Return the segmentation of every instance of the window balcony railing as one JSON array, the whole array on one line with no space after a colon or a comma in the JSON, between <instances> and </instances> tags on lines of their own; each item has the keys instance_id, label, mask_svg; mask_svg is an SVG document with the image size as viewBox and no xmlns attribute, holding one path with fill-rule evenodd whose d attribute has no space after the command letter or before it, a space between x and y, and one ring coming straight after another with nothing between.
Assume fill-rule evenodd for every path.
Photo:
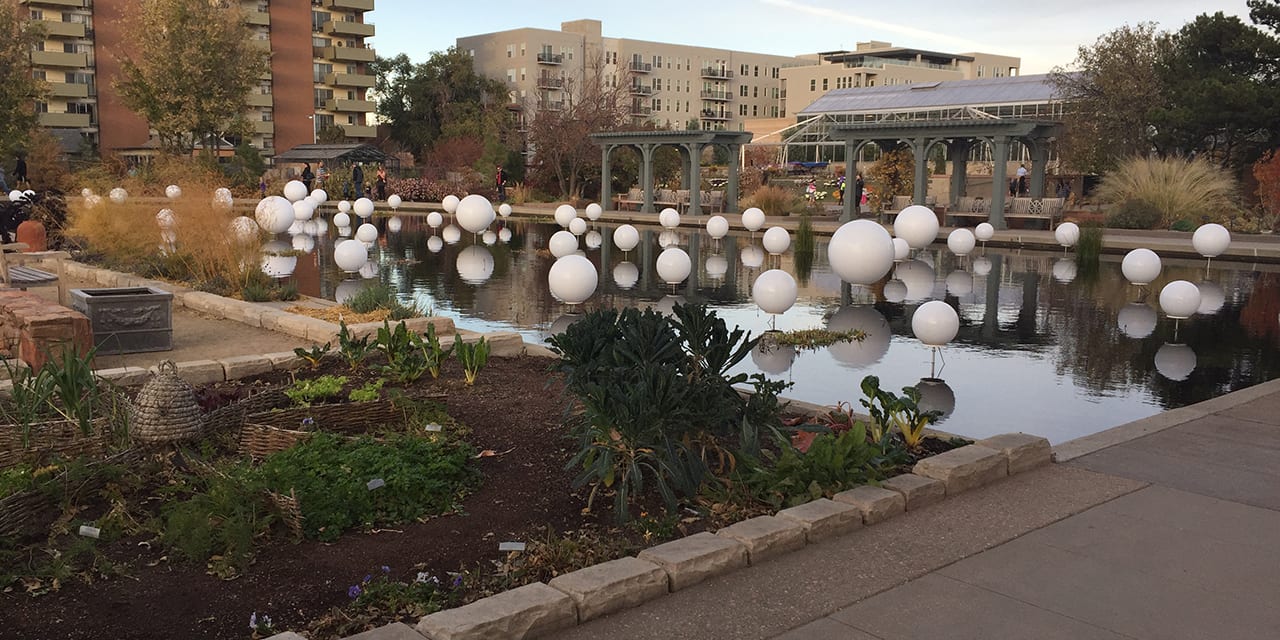
<instances>
[{"instance_id":1,"label":"window balcony railing","mask_svg":"<svg viewBox=\"0 0 1280 640\"><path fill-rule=\"evenodd\" d=\"M564 82L564 78L547 75L540 75L537 80L537 87L549 89L559 89L563 87Z\"/></svg>"},{"instance_id":2,"label":"window balcony railing","mask_svg":"<svg viewBox=\"0 0 1280 640\"><path fill-rule=\"evenodd\" d=\"M725 80L732 79L733 77L733 72L729 70L712 67L705 67L701 69L701 77L705 78Z\"/></svg>"},{"instance_id":3,"label":"window balcony railing","mask_svg":"<svg viewBox=\"0 0 1280 640\"><path fill-rule=\"evenodd\" d=\"M723 111L703 110L700 113L701 118L705 120L721 120L719 121L729 120L731 116L728 112Z\"/></svg>"},{"instance_id":4,"label":"window balcony railing","mask_svg":"<svg viewBox=\"0 0 1280 640\"><path fill-rule=\"evenodd\" d=\"M634 84L630 86L630 93L634 95L643 95L645 96L652 95L653 91L652 86L646 85Z\"/></svg>"},{"instance_id":5,"label":"window balcony railing","mask_svg":"<svg viewBox=\"0 0 1280 640\"><path fill-rule=\"evenodd\" d=\"M563 63L564 58L563 54L556 54L548 52L541 52L537 54L537 62L541 64L551 64L558 65Z\"/></svg>"},{"instance_id":6,"label":"window balcony railing","mask_svg":"<svg viewBox=\"0 0 1280 640\"><path fill-rule=\"evenodd\" d=\"M631 71L639 73L648 73L652 71L652 63L645 63L637 61L632 61L628 67Z\"/></svg>"},{"instance_id":7,"label":"window balcony railing","mask_svg":"<svg viewBox=\"0 0 1280 640\"><path fill-rule=\"evenodd\" d=\"M726 102L731 100L732 96L729 92L721 91L709 91L703 90L700 95L702 99L715 101Z\"/></svg>"}]
</instances>

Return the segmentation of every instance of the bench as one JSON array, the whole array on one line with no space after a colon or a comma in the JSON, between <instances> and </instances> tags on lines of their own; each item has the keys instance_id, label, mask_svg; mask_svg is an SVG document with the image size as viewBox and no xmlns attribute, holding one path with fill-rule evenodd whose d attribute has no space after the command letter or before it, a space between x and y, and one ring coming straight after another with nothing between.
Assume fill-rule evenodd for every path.
<instances>
[{"instance_id":1,"label":"bench","mask_svg":"<svg viewBox=\"0 0 1280 640\"><path fill-rule=\"evenodd\" d=\"M890 208L882 209L879 219L882 224L891 224L898 213L912 204L913 196L908 196L894 195L891 202ZM934 208L937 204L936 196L926 196L924 207Z\"/></svg>"},{"instance_id":2,"label":"bench","mask_svg":"<svg viewBox=\"0 0 1280 640\"><path fill-rule=\"evenodd\" d=\"M638 210L643 204L643 192L638 188L631 188L626 195L621 195L617 196L617 200L616 209L620 211L628 210L632 205Z\"/></svg>"},{"instance_id":3,"label":"bench","mask_svg":"<svg viewBox=\"0 0 1280 640\"><path fill-rule=\"evenodd\" d=\"M1064 198L1032 198L1018 197L1006 200L1004 208L1006 220L1022 219L1037 220L1045 220L1049 229L1053 228L1056 220L1061 216L1064 205ZM947 218L958 225L960 219L973 219L975 224L989 219L990 202L982 197L961 197L955 210L948 213Z\"/></svg>"},{"instance_id":4,"label":"bench","mask_svg":"<svg viewBox=\"0 0 1280 640\"><path fill-rule=\"evenodd\" d=\"M28 244L15 242L15 243L0 244L0 282L7 287L25 291L30 286L56 285L58 289L58 302L66 302L66 292L63 277L63 260L69 257L68 252L61 251L21 252L28 248ZM28 261L53 261L54 272L25 266Z\"/></svg>"}]
</instances>

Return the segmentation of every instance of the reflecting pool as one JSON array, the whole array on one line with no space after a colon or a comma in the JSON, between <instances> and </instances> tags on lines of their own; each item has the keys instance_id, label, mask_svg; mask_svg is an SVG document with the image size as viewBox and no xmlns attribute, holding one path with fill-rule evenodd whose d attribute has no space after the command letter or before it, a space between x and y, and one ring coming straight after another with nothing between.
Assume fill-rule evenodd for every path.
<instances>
[{"instance_id":1,"label":"reflecting pool","mask_svg":"<svg viewBox=\"0 0 1280 640\"><path fill-rule=\"evenodd\" d=\"M939 243L896 266L891 279L869 287L844 285L827 267L826 244L820 239L810 255L792 249L782 257L765 255L760 236L734 235L716 242L700 230L641 228L641 245L625 255L610 243L611 226L595 225L579 239L586 256L600 269L600 285L584 308L631 305L667 308L680 301L707 303L729 321L753 332L821 328L864 330L867 340L810 350L756 351L741 367L793 382L788 397L816 403L859 402L862 377L876 374L887 389L919 383L927 405L947 411L938 428L972 437L1022 430L1062 442L1280 376L1279 351L1280 275L1276 266L1221 262L1169 261L1149 291L1127 284L1120 274L1119 256L1104 256L1099 266L1088 267L1059 252L979 251L959 259ZM302 292L332 299L379 280L391 285L404 299L473 331L518 331L529 342L540 342L575 318L548 290L547 273L554 261L546 246L557 225L516 222L482 237L465 233L452 245L417 218L406 218L399 233L383 233L362 277L344 280L332 265L332 240L316 242L315 252L300 262L297 278ZM958 310L961 325L958 337L935 355L911 336L910 315L922 302L942 299ZM774 318L760 312L750 298L751 283L762 270L778 265L797 277L801 297L791 310ZM1178 278L1199 284L1203 298L1199 314L1176 323L1158 310L1159 287ZM674 242L691 255L695 269L687 281L674 289L661 283L652 266L664 243Z\"/></svg>"}]
</instances>

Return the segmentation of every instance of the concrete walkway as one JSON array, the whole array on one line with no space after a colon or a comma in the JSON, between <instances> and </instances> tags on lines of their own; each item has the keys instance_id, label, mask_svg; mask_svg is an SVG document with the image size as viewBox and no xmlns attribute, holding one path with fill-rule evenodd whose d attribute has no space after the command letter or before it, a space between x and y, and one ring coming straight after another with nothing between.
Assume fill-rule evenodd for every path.
<instances>
[{"instance_id":1,"label":"concrete walkway","mask_svg":"<svg viewBox=\"0 0 1280 640\"><path fill-rule=\"evenodd\" d=\"M557 638L776 638L790 640L1062 638L1218 639L1280 637L1280 513L1280 380L1181 410L1182 420L1152 418L1153 423L1119 426L1112 439L1094 437L1104 448L1049 466L850 534L708 582L627 611L580 626Z\"/></svg>"}]
</instances>

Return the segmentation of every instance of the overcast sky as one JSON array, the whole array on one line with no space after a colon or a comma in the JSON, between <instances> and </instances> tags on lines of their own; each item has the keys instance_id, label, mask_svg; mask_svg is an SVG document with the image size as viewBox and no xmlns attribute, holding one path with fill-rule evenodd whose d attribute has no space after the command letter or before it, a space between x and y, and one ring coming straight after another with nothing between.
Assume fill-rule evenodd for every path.
<instances>
[{"instance_id":1,"label":"overcast sky","mask_svg":"<svg viewBox=\"0 0 1280 640\"><path fill-rule=\"evenodd\" d=\"M865 2L845 0L654 0L576 2L548 0L481 0L474 2L438 0L376 0L376 10L366 18L376 25L377 34L372 43L383 57L406 52L416 63L455 44L455 38L522 27L558 30L562 21L590 18L602 20L604 37L637 39L786 55L853 48L858 41L879 40L902 46L956 53L975 51L1021 57L1023 74L1043 73L1058 65L1070 66L1079 45L1092 43L1101 35L1125 24L1154 21L1164 29L1175 30L1199 14L1220 11L1248 20L1245 0L1213 2L1180 0L1077 0L1073 2L1028 0L992 4L935 0L896 2Z\"/></svg>"}]
</instances>

